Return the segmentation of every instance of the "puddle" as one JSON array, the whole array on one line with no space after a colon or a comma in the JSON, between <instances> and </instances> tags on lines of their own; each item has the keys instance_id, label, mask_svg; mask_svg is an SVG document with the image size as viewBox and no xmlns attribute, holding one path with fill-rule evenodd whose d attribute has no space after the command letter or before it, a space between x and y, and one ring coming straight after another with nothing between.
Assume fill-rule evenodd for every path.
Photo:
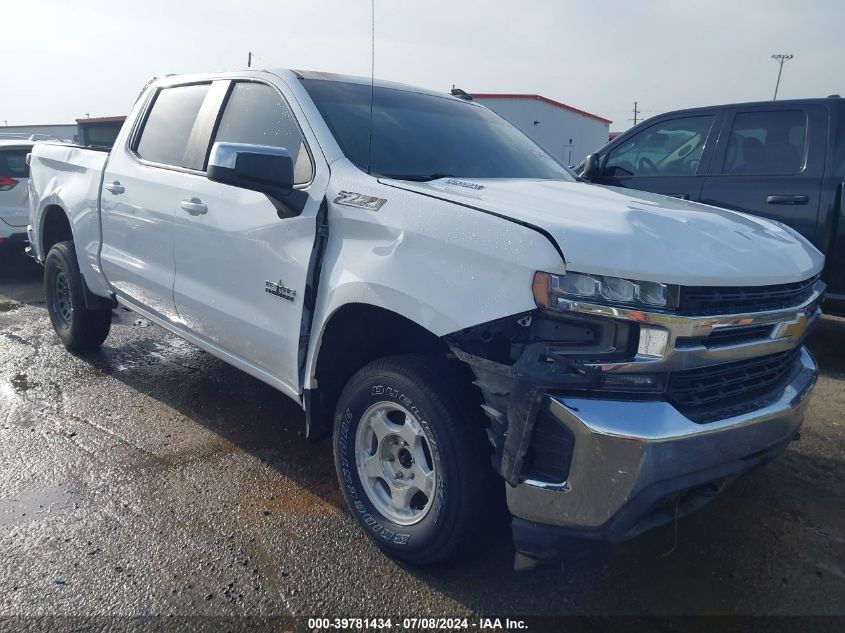
<instances>
[{"instance_id":1,"label":"puddle","mask_svg":"<svg viewBox=\"0 0 845 633\"><path fill-rule=\"evenodd\" d=\"M53 513L62 512L72 508L74 504L73 499L79 494L64 487L54 486L48 486L43 488L23 490L12 498L0 498L0 527L7 527L25 521Z\"/></svg>"},{"instance_id":2,"label":"puddle","mask_svg":"<svg viewBox=\"0 0 845 633\"><path fill-rule=\"evenodd\" d=\"M149 352L150 356L160 360L168 362L182 358L186 353L190 353L192 349L196 349L189 343L183 339L175 338L171 338L163 342L156 342L154 351Z\"/></svg>"},{"instance_id":3,"label":"puddle","mask_svg":"<svg viewBox=\"0 0 845 633\"><path fill-rule=\"evenodd\" d=\"M22 373L17 373L11 378L11 383L15 391L22 394L26 392L37 385L37 383L30 382L27 375Z\"/></svg>"}]
</instances>

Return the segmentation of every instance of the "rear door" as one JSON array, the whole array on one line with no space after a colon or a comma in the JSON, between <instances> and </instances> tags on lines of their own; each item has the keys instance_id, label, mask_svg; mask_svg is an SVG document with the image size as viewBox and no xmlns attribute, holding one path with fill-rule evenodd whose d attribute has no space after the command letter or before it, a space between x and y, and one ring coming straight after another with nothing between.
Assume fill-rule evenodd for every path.
<instances>
[{"instance_id":1,"label":"rear door","mask_svg":"<svg viewBox=\"0 0 845 633\"><path fill-rule=\"evenodd\" d=\"M317 147L316 139L297 122L305 119L286 85L245 79L231 81L212 141L287 148L294 162L295 191L292 200L297 200L301 215L281 218L273 201L264 194L204 179L191 179L178 195L185 205L177 210L175 241L176 274L174 292L179 317L199 336L285 384L293 394L299 391L298 360L299 341L306 277L315 237L317 212L325 196L329 169Z\"/></svg>"},{"instance_id":2,"label":"rear door","mask_svg":"<svg viewBox=\"0 0 845 633\"><path fill-rule=\"evenodd\" d=\"M729 111L715 152L710 175L705 180L701 196L701 202L778 220L793 227L810 240L815 242L825 158L827 127L826 110L821 106L798 106L787 104L771 104L763 106L734 108Z\"/></svg>"},{"instance_id":3,"label":"rear door","mask_svg":"<svg viewBox=\"0 0 845 633\"><path fill-rule=\"evenodd\" d=\"M186 178L202 178L197 167L202 167L201 158L198 163L191 149L197 144L191 140L204 130L203 105L211 92L211 82L162 87L154 93L140 119L141 123L128 142L114 149L107 164L101 198L103 243L101 256L102 272L121 295L170 320L178 319L173 298L174 262L174 245L173 224Z\"/></svg>"},{"instance_id":4,"label":"rear door","mask_svg":"<svg viewBox=\"0 0 845 633\"><path fill-rule=\"evenodd\" d=\"M29 167L26 163L26 156L31 150L31 146L13 146L0 146L0 221L13 228L12 232L18 232L14 229L19 228L22 233L28 223L28 189Z\"/></svg>"},{"instance_id":5,"label":"rear door","mask_svg":"<svg viewBox=\"0 0 845 633\"><path fill-rule=\"evenodd\" d=\"M711 155L714 136L723 115L718 110L699 113L664 117L614 144L603 158L601 177L595 181L602 184L648 191L680 198L694 200L698 199L702 186L704 169Z\"/></svg>"}]
</instances>

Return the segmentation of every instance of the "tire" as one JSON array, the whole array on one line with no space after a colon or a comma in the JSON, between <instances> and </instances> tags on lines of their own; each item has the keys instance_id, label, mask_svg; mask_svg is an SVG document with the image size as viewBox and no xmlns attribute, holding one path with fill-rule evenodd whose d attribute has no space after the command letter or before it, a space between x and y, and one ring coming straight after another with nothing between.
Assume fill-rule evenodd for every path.
<instances>
[{"instance_id":1,"label":"tire","mask_svg":"<svg viewBox=\"0 0 845 633\"><path fill-rule=\"evenodd\" d=\"M72 352L98 349L109 335L112 313L109 309L88 309L85 304L85 291L73 242L67 241L55 244L50 250L45 261L44 281L48 312L55 331L66 348Z\"/></svg>"},{"instance_id":2,"label":"tire","mask_svg":"<svg viewBox=\"0 0 845 633\"><path fill-rule=\"evenodd\" d=\"M383 550L393 557L418 565L428 565L449 559L471 536L475 542L490 522L485 519L495 506L491 499L502 483L496 479L490 463L490 450L480 409L460 378L447 364L424 356L409 355L390 357L374 361L357 372L346 385L338 401L333 435L335 463L341 488L352 513L366 533ZM402 480L394 477L394 473L402 473Z\"/></svg>"}]
</instances>

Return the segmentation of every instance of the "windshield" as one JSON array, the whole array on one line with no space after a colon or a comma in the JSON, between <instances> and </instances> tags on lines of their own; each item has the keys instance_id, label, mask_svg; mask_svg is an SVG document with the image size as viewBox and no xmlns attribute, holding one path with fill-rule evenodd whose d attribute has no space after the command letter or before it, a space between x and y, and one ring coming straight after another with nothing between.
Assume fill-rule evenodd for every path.
<instances>
[{"instance_id":1,"label":"windshield","mask_svg":"<svg viewBox=\"0 0 845 633\"><path fill-rule=\"evenodd\" d=\"M456 99L391 88L374 87L372 149L369 153L371 87L367 85L306 78L302 83L318 108L346 157L362 170L377 175L399 179L428 180L447 176L469 178L506 178L575 180L571 173L509 123L489 110Z\"/></svg>"}]
</instances>

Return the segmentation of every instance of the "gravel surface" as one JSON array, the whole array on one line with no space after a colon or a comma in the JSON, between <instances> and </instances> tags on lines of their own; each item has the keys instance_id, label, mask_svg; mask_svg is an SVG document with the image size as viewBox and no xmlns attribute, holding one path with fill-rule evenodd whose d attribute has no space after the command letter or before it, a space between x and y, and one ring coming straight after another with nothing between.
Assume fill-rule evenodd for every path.
<instances>
[{"instance_id":1,"label":"gravel surface","mask_svg":"<svg viewBox=\"0 0 845 633\"><path fill-rule=\"evenodd\" d=\"M125 310L116 310L112 333L101 352L82 356L69 355L54 336L44 305L39 266L5 258L0 267L0 616L50 614L272 616L276 615L395 616L498 614L845 614L845 320L826 317L809 343L823 370L801 437L781 458L735 483L725 494L694 515L615 548L602 547L564 565L529 571L514 571L514 556L507 529L498 530L480 552L454 565L425 570L409 568L385 557L365 538L345 508L336 480L328 443L313 445L303 438L304 418L299 406L267 386Z\"/></svg>"}]
</instances>

